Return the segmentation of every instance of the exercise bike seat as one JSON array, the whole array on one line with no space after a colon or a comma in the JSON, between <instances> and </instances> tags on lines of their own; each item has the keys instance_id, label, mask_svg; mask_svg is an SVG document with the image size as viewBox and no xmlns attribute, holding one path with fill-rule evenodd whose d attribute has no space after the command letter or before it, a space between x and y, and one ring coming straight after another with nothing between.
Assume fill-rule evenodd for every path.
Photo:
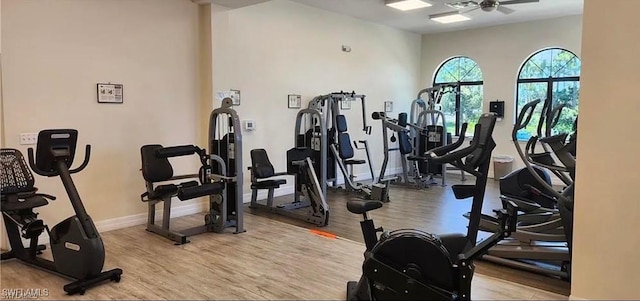
<instances>
[{"instance_id":1,"label":"exercise bike seat","mask_svg":"<svg viewBox=\"0 0 640 301\"><path fill-rule=\"evenodd\" d=\"M30 209L44 206L48 204L47 200L44 196L35 194L34 195L26 198L20 198L14 197L10 195L3 195L2 199L1 206L2 211L16 211Z\"/></svg>"},{"instance_id":2,"label":"exercise bike seat","mask_svg":"<svg viewBox=\"0 0 640 301\"><path fill-rule=\"evenodd\" d=\"M383 203L379 201L363 200L352 200L347 202L347 208L349 212L356 214L363 214L369 211L371 211L382 207Z\"/></svg>"}]
</instances>

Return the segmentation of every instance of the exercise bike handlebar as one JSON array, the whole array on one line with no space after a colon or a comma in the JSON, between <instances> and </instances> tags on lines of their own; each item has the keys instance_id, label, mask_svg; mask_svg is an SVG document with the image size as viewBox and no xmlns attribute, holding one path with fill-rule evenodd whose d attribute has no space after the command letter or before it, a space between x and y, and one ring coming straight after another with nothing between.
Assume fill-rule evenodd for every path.
<instances>
[{"instance_id":1,"label":"exercise bike handlebar","mask_svg":"<svg viewBox=\"0 0 640 301\"><path fill-rule=\"evenodd\" d=\"M91 145L86 145L85 148L85 156L83 161L81 165L78 167L69 171L72 174L79 172L85 169L88 165L90 159L91 149Z\"/></svg>"},{"instance_id":2,"label":"exercise bike handlebar","mask_svg":"<svg viewBox=\"0 0 640 301\"><path fill-rule=\"evenodd\" d=\"M44 171L37 167L35 160L34 152L33 148L28 148L28 157L29 165L33 171L37 174L42 176L51 177L58 176L61 172L51 171ZM68 173L73 174L81 171L87 167L90 159L91 149L91 145L86 145L85 150L85 156L82 164L78 167L74 169L70 169Z\"/></svg>"}]
</instances>

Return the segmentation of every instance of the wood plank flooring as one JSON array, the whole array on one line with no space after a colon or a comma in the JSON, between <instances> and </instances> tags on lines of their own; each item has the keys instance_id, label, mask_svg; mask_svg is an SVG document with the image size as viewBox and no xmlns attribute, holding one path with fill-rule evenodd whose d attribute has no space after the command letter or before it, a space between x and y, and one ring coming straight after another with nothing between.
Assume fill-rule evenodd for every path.
<instances>
[{"instance_id":1,"label":"wood plank flooring","mask_svg":"<svg viewBox=\"0 0 640 301\"><path fill-rule=\"evenodd\" d=\"M390 202L370 214L377 227L381 226L388 230L407 228L414 228L433 233L466 233L468 222L462 215L470 210L472 199L462 200L455 199L450 185L462 183L459 175L448 175L448 187L435 186L428 189L419 190L392 184L390 191ZM508 280L525 285L567 296L570 296L570 283L564 280L519 270L483 261L476 261L477 273ZM354 196L339 192L329 192L327 200L330 210L330 218L329 225L320 229L348 239L363 242L362 234L359 223L361 217L348 212L345 203ZM493 215L493 210L502 206L499 199L499 182L489 179L483 209L484 213ZM269 217L281 221L308 228L315 228L315 226L301 221L246 208L245 212ZM283 196L275 199L275 203L290 202L291 196ZM468 175L465 184L473 184L476 180ZM487 233L479 232L479 238L488 237Z\"/></svg>"},{"instance_id":2,"label":"wood plank flooring","mask_svg":"<svg viewBox=\"0 0 640 301\"><path fill-rule=\"evenodd\" d=\"M345 239L331 239L311 234L307 229L258 216L247 214L245 221L247 232L242 234L220 233L208 233L192 237L190 244L175 246L166 239L145 231L143 226L139 226L102 233L107 254L105 269L119 267L125 270L121 282L102 285L89 290L85 296L65 296L62 287L67 281L49 273L26 266L18 261L7 261L0 264L0 281L2 289L48 289L49 295L45 299L69 299L74 300L123 299L225 300L344 300L347 280L357 280L361 271L363 244ZM567 300L564 296L483 275L475 274L472 298L483 300L493 299L506 300ZM196 215L172 220L177 229L202 223L202 215Z\"/></svg>"}]
</instances>

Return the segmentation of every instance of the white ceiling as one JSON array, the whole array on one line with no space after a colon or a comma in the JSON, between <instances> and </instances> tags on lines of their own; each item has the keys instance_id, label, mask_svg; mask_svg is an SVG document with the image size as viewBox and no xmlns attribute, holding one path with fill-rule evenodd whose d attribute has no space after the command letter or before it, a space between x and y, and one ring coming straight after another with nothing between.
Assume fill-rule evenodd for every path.
<instances>
[{"instance_id":1,"label":"white ceiling","mask_svg":"<svg viewBox=\"0 0 640 301\"><path fill-rule=\"evenodd\" d=\"M503 14L497 11L487 12L478 9L467 14L472 19L464 22L446 24L442 24L429 20L428 15L452 11L455 11L444 4L450 2L456 2L460 0L423 0L434 5L430 7L404 12L385 6L383 0L290 0L299 3L353 17L421 34L451 31L536 20L582 14L583 6L583 0L541 0L537 3L512 5L506 6L516 11L508 15ZM197 3L213 3L234 9L269 1L271 0L191 0ZM478 3L482 0L474 0Z\"/></svg>"},{"instance_id":2,"label":"white ceiling","mask_svg":"<svg viewBox=\"0 0 640 301\"><path fill-rule=\"evenodd\" d=\"M257 4L264 2L271 1L269 0L191 0L197 3L208 3L210 2L219 5L234 9Z\"/></svg>"},{"instance_id":3,"label":"white ceiling","mask_svg":"<svg viewBox=\"0 0 640 301\"><path fill-rule=\"evenodd\" d=\"M449 24L441 24L428 19L428 15L445 12L454 10L444 5L448 2L455 2L459 0L424 0L434 5L426 8L403 12L384 5L384 0L292 0L292 1L338 13L382 24L417 33L430 33L451 31L527 21L582 14L583 6L583 0L542 0L538 3L510 5L506 6L517 11L507 16L497 11L487 12L476 10L468 14L473 20Z\"/></svg>"}]
</instances>

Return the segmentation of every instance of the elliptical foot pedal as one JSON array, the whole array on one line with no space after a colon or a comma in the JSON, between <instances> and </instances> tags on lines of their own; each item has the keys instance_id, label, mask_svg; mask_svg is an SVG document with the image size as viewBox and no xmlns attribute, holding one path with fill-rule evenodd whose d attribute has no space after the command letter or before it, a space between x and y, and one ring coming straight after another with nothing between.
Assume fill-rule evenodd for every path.
<instances>
[{"instance_id":1,"label":"elliptical foot pedal","mask_svg":"<svg viewBox=\"0 0 640 301\"><path fill-rule=\"evenodd\" d=\"M107 271L101 273L95 277L87 279L81 279L74 282L68 284L63 287L64 291L69 295L73 295L77 294L84 295L87 289L95 286L103 282L108 281L120 282L121 276L123 272L122 269L117 268Z\"/></svg>"}]
</instances>

